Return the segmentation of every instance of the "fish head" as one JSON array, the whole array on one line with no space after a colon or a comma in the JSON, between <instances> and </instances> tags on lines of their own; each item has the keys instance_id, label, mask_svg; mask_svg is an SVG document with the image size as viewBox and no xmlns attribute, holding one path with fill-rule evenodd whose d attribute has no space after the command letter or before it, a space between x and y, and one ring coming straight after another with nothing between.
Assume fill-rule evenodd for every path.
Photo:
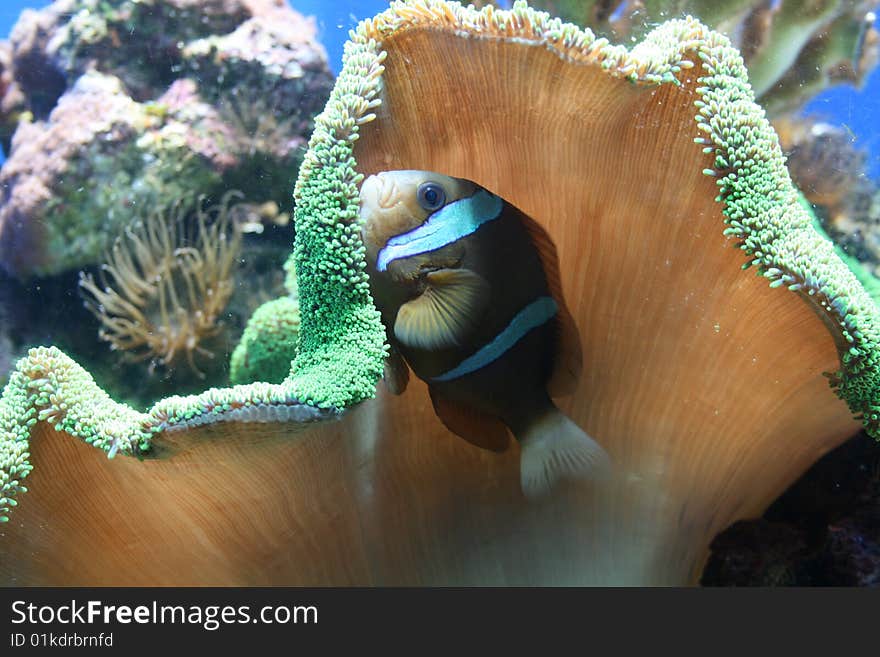
<instances>
[{"instance_id":1,"label":"fish head","mask_svg":"<svg viewBox=\"0 0 880 657\"><path fill-rule=\"evenodd\" d=\"M368 263L372 268L376 266L379 253L392 238L409 232L425 223L429 217L450 203L472 196L479 188L475 183L433 172L414 170L384 171L369 177L362 183L360 194L360 222ZM392 263L396 274L395 278L408 279L423 271L448 266L461 255L450 254L448 249L440 249L431 253L423 254Z\"/></svg>"}]
</instances>

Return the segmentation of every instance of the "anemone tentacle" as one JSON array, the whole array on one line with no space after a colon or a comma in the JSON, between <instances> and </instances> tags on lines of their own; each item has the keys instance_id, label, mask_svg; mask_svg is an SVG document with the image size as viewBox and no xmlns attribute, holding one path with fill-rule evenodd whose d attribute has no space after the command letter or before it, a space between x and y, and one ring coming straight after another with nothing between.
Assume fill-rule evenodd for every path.
<instances>
[{"instance_id":1,"label":"anemone tentacle","mask_svg":"<svg viewBox=\"0 0 880 657\"><path fill-rule=\"evenodd\" d=\"M707 30L699 52L706 75L700 79L697 123L708 138L696 138L715 159L705 173L716 177L728 235L734 238L749 259L744 267L755 267L758 273L769 279L772 287L787 287L809 299L837 325L846 347L841 349L841 370L828 374L833 387L872 437L880 438L880 319L876 303L855 275L836 253L833 243L815 230L811 216L801 203L788 171L775 133L761 108L755 102L742 58L725 36Z\"/></svg>"},{"instance_id":2,"label":"anemone tentacle","mask_svg":"<svg viewBox=\"0 0 880 657\"><path fill-rule=\"evenodd\" d=\"M149 421L156 431L177 431L198 426L228 421L247 422L310 422L336 418L341 412L332 407L322 409L301 402L287 383L275 384L259 382L227 388L213 388L196 395L168 397L155 404L149 412Z\"/></svg>"},{"instance_id":3,"label":"anemone tentacle","mask_svg":"<svg viewBox=\"0 0 880 657\"><path fill-rule=\"evenodd\" d=\"M0 399L0 513L0 521L7 521L10 507L15 506L17 493L27 491L21 482L34 468L29 461L28 443L31 427L40 420L106 452L111 459L118 453L136 455L146 451L156 430L148 415L139 413L127 405L115 402L99 388L90 374L54 346L30 349L27 356L19 360Z\"/></svg>"}]
</instances>

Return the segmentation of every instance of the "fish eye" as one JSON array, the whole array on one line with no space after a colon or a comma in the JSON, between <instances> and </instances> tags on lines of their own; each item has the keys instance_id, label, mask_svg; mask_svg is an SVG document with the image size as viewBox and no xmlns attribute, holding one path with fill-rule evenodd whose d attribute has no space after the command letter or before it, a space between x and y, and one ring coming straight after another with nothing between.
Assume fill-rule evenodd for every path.
<instances>
[{"instance_id":1,"label":"fish eye","mask_svg":"<svg viewBox=\"0 0 880 657\"><path fill-rule=\"evenodd\" d=\"M444 205L446 198L445 192L439 184L432 182L425 182L418 187L417 198L420 206L424 209L429 211L433 211L438 209Z\"/></svg>"}]
</instances>

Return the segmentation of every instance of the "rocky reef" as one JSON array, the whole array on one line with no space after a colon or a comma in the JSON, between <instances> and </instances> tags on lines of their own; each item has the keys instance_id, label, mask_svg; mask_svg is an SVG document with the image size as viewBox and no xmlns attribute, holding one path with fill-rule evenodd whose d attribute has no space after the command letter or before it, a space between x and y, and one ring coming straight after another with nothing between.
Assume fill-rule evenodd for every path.
<instances>
[{"instance_id":1,"label":"rocky reef","mask_svg":"<svg viewBox=\"0 0 880 657\"><path fill-rule=\"evenodd\" d=\"M880 586L880 445L866 435L860 435L824 457L768 509L762 518L738 522L717 537L712 544L712 553L702 577L702 584L708 586Z\"/></svg>"},{"instance_id":2,"label":"rocky reef","mask_svg":"<svg viewBox=\"0 0 880 657\"><path fill-rule=\"evenodd\" d=\"M77 276L83 270L87 281L119 263L112 250L133 226L170 213L188 199L204 198L204 206L217 205L228 191L237 190L239 204L230 210L242 246L222 308L210 298L211 318L199 333L212 333L222 314L226 327L208 380L221 385L228 380L228 358L250 315L261 303L285 293L280 279L264 273L279 270L292 245L292 185L317 113L324 105L334 81L313 22L277 0L58 0L42 10L24 10L8 41L0 41L0 140L8 158L0 170L0 266L7 295L28 303L35 292L69 309L95 297L78 291ZM53 321L50 313L34 319L25 332L0 331L0 349L7 364L38 342L62 344L100 371L103 359L129 373L142 371L107 358L107 345L98 342L99 323L85 312L75 324ZM198 212L181 217L193 245L198 245ZM141 404L173 390L144 384L138 394ZM187 384L186 368L176 368L177 383ZM199 377L190 377L191 389L205 385ZM181 335L176 326L167 326L167 333ZM160 314L172 318L181 308ZM178 258L173 247L165 258Z\"/></svg>"},{"instance_id":3,"label":"rocky reef","mask_svg":"<svg viewBox=\"0 0 880 657\"><path fill-rule=\"evenodd\" d=\"M8 133L13 125L8 159L0 172L0 265L18 278L48 275L95 264L136 209L163 207L189 193L219 198L229 188L241 189L251 202L274 201L289 211L291 171L295 173L314 115L324 104L333 80L313 25L284 4L269 0L59 0L43 11L24 11L7 44L0 46L0 77L4 80L0 122Z\"/></svg>"},{"instance_id":4,"label":"rocky reef","mask_svg":"<svg viewBox=\"0 0 880 657\"><path fill-rule=\"evenodd\" d=\"M812 205L824 228L832 239L851 257L860 262L875 277L880 275L880 182L865 174L868 152L856 143L852 134L846 127L832 124L810 117L805 118L790 116L777 119L776 126L792 178Z\"/></svg>"}]
</instances>

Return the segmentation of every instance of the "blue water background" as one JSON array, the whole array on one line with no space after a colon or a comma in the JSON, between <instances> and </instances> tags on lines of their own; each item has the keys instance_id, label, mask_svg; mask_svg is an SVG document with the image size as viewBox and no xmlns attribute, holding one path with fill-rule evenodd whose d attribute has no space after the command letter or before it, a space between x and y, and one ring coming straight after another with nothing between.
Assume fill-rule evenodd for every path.
<instances>
[{"instance_id":1,"label":"blue water background","mask_svg":"<svg viewBox=\"0 0 880 657\"><path fill-rule=\"evenodd\" d=\"M810 102L804 111L820 116L824 120L843 125L850 130L856 143L869 151L869 174L875 178L880 178L880 116L880 66L869 78L861 91L850 85L840 85L825 91ZM338 73L341 63L343 46L349 31L359 20L374 15L388 6L387 0L294 0L290 3L302 14L316 16L320 40L327 50L331 69ZM51 4L51 0L0 0L0 35L7 36L20 13L24 8L39 8Z\"/></svg>"}]
</instances>

